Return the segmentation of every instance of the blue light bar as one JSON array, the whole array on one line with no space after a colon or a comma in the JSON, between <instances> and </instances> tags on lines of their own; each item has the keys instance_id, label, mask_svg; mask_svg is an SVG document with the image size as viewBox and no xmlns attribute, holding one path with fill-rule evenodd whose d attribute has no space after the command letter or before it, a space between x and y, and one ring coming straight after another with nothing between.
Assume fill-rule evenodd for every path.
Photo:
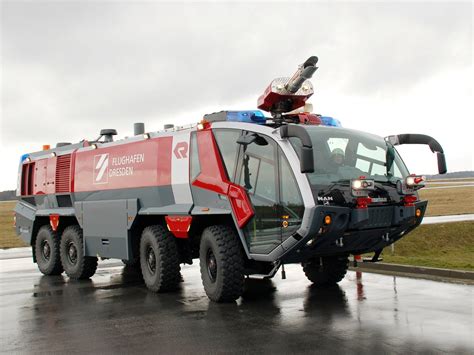
<instances>
[{"instance_id":1,"label":"blue light bar","mask_svg":"<svg viewBox=\"0 0 474 355\"><path fill-rule=\"evenodd\" d=\"M322 125L336 127L342 127L342 125L340 121L332 117L326 116L321 116Z\"/></svg>"},{"instance_id":2,"label":"blue light bar","mask_svg":"<svg viewBox=\"0 0 474 355\"><path fill-rule=\"evenodd\" d=\"M23 154L21 157L20 161L22 162L29 157L29 154Z\"/></svg>"},{"instance_id":3,"label":"blue light bar","mask_svg":"<svg viewBox=\"0 0 474 355\"><path fill-rule=\"evenodd\" d=\"M228 111L226 112L227 116L227 121L240 122L253 123L260 124L264 124L266 123L266 119L264 115L261 111L257 110L253 111Z\"/></svg>"},{"instance_id":4,"label":"blue light bar","mask_svg":"<svg viewBox=\"0 0 474 355\"><path fill-rule=\"evenodd\" d=\"M222 111L204 115L204 120L211 122L225 121L238 122L252 123L261 124L266 124L266 119L264 115L261 111L257 110L249 110L247 111Z\"/></svg>"}]
</instances>

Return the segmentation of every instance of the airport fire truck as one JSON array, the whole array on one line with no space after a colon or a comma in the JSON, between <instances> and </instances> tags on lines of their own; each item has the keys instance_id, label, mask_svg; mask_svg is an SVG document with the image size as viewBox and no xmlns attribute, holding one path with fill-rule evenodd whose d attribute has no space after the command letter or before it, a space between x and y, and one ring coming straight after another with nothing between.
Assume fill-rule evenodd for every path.
<instances>
[{"instance_id":1,"label":"airport fire truck","mask_svg":"<svg viewBox=\"0 0 474 355\"><path fill-rule=\"evenodd\" d=\"M43 274L57 275L63 272L71 279L91 278L96 271L98 259L115 258L140 269L147 288L156 292L176 290L181 280L180 265L199 259L202 280L206 294L213 301L233 301L242 295L245 276L272 278L279 268L288 263L300 263L309 280L318 285L337 283L345 276L350 255L374 252L373 261L377 261L382 250L419 226L426 210L427 202L419 200L417 190L423 186L423 177L409 173L395 147L401 144L427 144L437 156L439 173L446 173L445 152L436 140L426 135L404 134L383 138L359 131L343 128L338 120L309 112L306 100L315 92L310 79L317 69L317 57L311 57L301 65L293 76L274 79L258 100L258 111L223 111L206 115L199 123L185 127L166 125L162 131L146 132L143 123L135 123L133 136L117 140L115 129L104 129L97 140L84 140L74 144L58 142L57 147L23 155L19 166L16 210L16 233L32 247L34 260Z\"/></svg>"}]
</instances>

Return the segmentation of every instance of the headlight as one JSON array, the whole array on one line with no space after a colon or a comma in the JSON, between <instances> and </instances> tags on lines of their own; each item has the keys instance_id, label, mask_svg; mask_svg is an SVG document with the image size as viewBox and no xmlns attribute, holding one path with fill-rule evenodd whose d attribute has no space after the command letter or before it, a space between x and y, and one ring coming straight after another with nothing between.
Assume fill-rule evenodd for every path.
<instances>
[{"instance_id":1,"label":"headlight","mask_svg":"<svg viewBox=\"0 0 474 355\"><path fill-rule=\"evenodd\" d=\"M375 184L375 183L373 179L366 179L362 177L360 178L351 180L352 195L356 197L359 197L368 196L370 191L374 190Z\"/></svg>"},{"instance_id":2,"label":"headlight","mask_svg":"<svg viewBox=\"0 0 474 355\"><path fill-rule=\"evenodd\" d=\"M413 175L411 175L406 177L404 181L401 181L397 182L397 187L399 194L404 195L410 195L415 193L415 191L425 186L423 182L427 179L424 176L411 174Z\"/></svg>"}]
</instances>

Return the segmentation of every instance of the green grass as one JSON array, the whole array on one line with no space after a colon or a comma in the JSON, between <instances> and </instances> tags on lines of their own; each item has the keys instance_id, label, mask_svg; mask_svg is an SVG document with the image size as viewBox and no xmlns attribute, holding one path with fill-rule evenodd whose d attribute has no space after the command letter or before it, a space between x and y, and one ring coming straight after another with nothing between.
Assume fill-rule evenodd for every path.
<instances>
[{"instance_id":1,"label":"green grass","mask_svg":"<svg viewBox=\"0 0 474 355\"><path fill-rule=\"evenodd\" d=\"M392 256L391 247L385 249L382 256L384 262L443 268L469 270L474 271L474 222L458 222L454 223L449 223L426 225L421 226L394 244L394 254Z\"/></svg>"},{"instance_id":2,"label":"green grass","mask_svg":"<svg viewBox=\"0 0 474 355\"><path fill-rule=\"evenodd\" d=\"M426 214L428 216L450 215L459 214L467 214L474 213L474 187L464 187L462 188L438 189L425 190L421 189L419 194L422 200L428 200L428 206Z\"/></svg>"},{"instance_id":3,"label":"green grass","mask_svg":"<svg viewBox=\"0 0 474 355\"><path fill-rule=\"evenodd\" d=\"M16 234L13 225L13 210L17 201L7 201L5 202L0 202L0 248L9 248L22 247L27 246Z\"/></svg>"}]
</instances>

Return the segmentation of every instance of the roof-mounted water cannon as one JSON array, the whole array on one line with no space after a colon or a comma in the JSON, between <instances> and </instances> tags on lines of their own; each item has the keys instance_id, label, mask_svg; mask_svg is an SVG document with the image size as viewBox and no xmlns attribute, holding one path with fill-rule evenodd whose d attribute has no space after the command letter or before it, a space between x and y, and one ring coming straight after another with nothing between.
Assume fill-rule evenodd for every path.
<instances>
[{"instance_id":1,"label":"roof-mounted water cannon","mask_svg":"<svg viewBox=\"0 0 474 355\"><path fill-rule=\"evenodd\" d=\"M307 100L314 92L313 86L309 80L317 69L316 65L318 61L317 56L312 56L302 64L291 78L285 77L274 79L267 88L264 93L258 100L258 108L271 113L275 121L284 119L282 115L304 106Z\"/></svg>"}]
</instances>

